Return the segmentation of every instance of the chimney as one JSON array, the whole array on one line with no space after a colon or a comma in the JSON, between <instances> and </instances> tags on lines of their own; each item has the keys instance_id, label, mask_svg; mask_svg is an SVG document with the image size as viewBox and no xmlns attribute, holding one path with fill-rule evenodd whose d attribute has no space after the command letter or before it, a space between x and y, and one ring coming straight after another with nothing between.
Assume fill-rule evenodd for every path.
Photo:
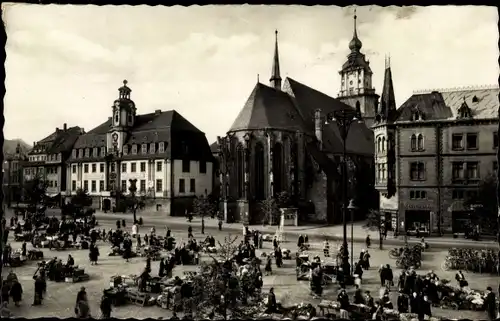
<instances>
[{"instance_id":1,"label":"chimney","mask_svg":"<svg viewBox=\"0 0 500 321\"><path fill-rule=\"evenodd\" d=\"M63 126L63 130L66 131L67 129L67 123L64 123Z\"/></svg>"},{"instance_id":2,"label":"chimney","mask_svg":"<svg viewBox=\"0 0 500 321\"><path fill-rule=\"evenodd\" d=\"M34 140L33 145L34 148L36 144L36 143Z\"/></svg>"},{"instance_id":3,"label":"chimney","mask_svg":"<svg viewBox=\"0 0 500 321\"><path fill-rule=\"evenodd\" d=\"M160 115L162 111L160 110L162 109L158 109L156 110L155 111L155 115Z\"/></svg>"},{"instance_id":4,"label":"chimney","mask_svg":"<svg viewBox=\"0 0 500 321\"><path fill-rule=\"evenodd\" d=\"M56 128L56 132L59 132L59 128L57 126Z\"/></svg>"},{"instance_id":5,"label":"chimney","mask_svg":"<svg viewBox=\"0 0 500 321\"><path fill-rule=\"evenodd\" d=\"M323 128L322 117L322 113L321 109L316 109L315 114L314 121L315 119L315 135L317 139L319 142L319 147L321 151L322 149L322 140Z\"/></svg>"},{"instance_id":6,"label":"chimney","mask_svg":"<svg viewBox=\"0 0 500 321\"><path fill-rule=\"evenodd\" d=\"M81 128L81 134L85 134L85 132L84 128Z\"/></svg>"}]
</instances>

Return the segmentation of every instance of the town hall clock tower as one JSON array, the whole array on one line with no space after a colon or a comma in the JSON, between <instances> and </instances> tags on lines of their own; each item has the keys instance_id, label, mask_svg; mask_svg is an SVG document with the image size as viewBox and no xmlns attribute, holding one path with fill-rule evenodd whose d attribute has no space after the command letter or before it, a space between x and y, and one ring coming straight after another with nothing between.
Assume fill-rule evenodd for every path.
<instances>
[{"instance_id":1,"label":"town hall clock tower","mask_svg":"<svg viewBox=\"0 0 500 321\"><path fill-rule=\"evenodd\" d=\"M123 86L119 88L119 98L115 100L112 109L112 115L110 129L107 135L107 150L112 154L121 153L129 131L134 125L136 114L136 110L135 103L130 98L131 89L127 85L127 80L123 80Z\"/></svg>"}]
</instances>

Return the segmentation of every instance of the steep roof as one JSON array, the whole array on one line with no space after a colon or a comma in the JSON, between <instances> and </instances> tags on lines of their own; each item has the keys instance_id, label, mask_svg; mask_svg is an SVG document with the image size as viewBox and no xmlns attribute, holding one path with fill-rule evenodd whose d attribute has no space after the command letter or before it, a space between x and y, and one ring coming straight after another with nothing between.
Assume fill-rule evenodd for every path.
<instances>
[{"instance_id":1,"label":"steep roof","mask_svg":"<svg viewBox=\"0 0 500 321\"><path fill-rule=\"evenodd\" d=\"M459 115L458 111L465 102L470 109L474 119L489 119L498 117L499 99L499 94L500 90L497 88L479 88L477 89L463 89L436 91L428 93L413 94L407 101L402 104L398 110L398 116L397 121L411 121L413 113L417 110L423 114L425 120L455 120Z\"/></svg>"},{"instance_id":2,"label":"steep roof","mask_svg":"<svg viewBox=\"0 0 500 321\"><path fill-rule=\"evenodd\" d=\"M215 142L210 145L210 149L213 154L216 153L220 152L219 151L219 146L217 142L217 141Z\"/></svg>"},{"instance_id":3,"label":"steep roof","mask_svg":"<svg viewBox=\"0 0 500 321\"><path fill-rule=\"evenodd\" d=\"M35 146L28 154L54 154L66 152L70 152L81 133L82 133L83 129L77 126L76 126L65 129L56 129L53 133L41 140L37 142Z\"/></svg>"},{"instance_id":4,"label":"steep roof","mask_svg":"<svg viewBox=\"0 0 500 321\"><path fill-rule=\"evenodd\" d=\"M284 90L294 97L298 111L301 114L307 125L308 132L314 133L314 115L317 108L321 109L324 115L344 109L354 111L353 108L332 97L318 91L290 78L286 78L284 86ZM361 123L352 123L346 143L346 150L350 153L362 155L373 155L374 151L373 136L373 132ZM337 153L342 151L343 145L338 127L334 122L323 126L323 143L326 150L333 153Z\"/></svg>"},{"instance_id":5,"label":"steep roof","mask_svg":"<svg viewBox=\"0 0 500 321\"><path fill-rule=\"evenodd\" d=\"M129 132L126 138L125 145L158 143L162 142L166 143L165 150L167 157L175 157L183 155L187 152L180 151L183 149L182 144L191 145L187 153L194 157L208 159L211 155L209 146L204 133L197 128L175 110L159 111L136 116L134 126ZM106 147L106 135L111 129L111 117L108 120L91 130L85 134L80 136L74 146L75 149L100 147ZM129 155L127 156L137 158L137 155ZM155 157L153 153L148 155ZM171 140L175 137L175 142Z\"/></svg>"},{"instance_id":6,"label":"steep roof","mask_svg":"<svg viewBox=\"0 0 500 321\"><path fill-rule=\"evenodd\" d=\"M234 131L270 128L295 131L304 129L305 125L302 119L298 113L292 101L292 98L286 93L267 86L261 83L257 83L246 102L243 108L238 115L228 132Z\"/></svg>"}]
</instances>

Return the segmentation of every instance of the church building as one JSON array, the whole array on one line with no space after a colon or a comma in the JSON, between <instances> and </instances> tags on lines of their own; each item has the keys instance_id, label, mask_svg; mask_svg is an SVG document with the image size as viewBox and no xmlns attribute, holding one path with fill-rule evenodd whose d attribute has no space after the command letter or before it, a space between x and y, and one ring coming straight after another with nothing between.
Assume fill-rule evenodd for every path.
<instances>
[{"instance_id":1,"label":"church building","mask_svg":"<svg viewBox=\"0 0 500 321\"><path fill-rule=\"evenodd\" d=\"M336 223L342 219L342 160L344 145L338 125L331 117L342 111L357 115L358 120L366 120L370 126L373 121L378 97L372 87L372 72L365 57L360 51L362 44L356 32L356 17L354 17L354 35L349 45L350 53L340 72L342 83L338 99L331 97L289 77L283 80L280 71L277 31L269 86L258 82L226 135L218 138L219 158L219 179L221 191L221 208L227 220L253 224L263 222L265 215L262 204L264 200L286 192L299 214L299 222ZM345 146L349 171L349 182L373 187L373 133L365 123L356 120L350 127Z\"/></svg>"}]
</instances>

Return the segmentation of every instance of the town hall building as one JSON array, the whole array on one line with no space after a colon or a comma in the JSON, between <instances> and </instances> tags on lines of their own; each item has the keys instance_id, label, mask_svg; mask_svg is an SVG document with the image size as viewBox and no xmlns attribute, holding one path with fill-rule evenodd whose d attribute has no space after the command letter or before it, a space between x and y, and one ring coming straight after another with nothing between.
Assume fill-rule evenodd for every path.
<instances>
[{"instance_id":1,"label":"town hall building","mask_svg":"<svg viewBox=\"0 0 500 321\"><path fill-rule=\"evenodd\" d=\"M131 99L131 91L125 80L119 90L119 97L114 102L108 120L78 138L73 148L68 167L68 189L73 196L79 188L88 192L94 201L93 206L109 211L115 205L117 192L129 194L130 180L136 180L137 196L145 198L146 206L151 210L164 212L170 215L182 215L191 206L192 200L195 196L209 195L212 191L212 178L213 158L205 134L174 110L165 111L157 110L153 113L138 115L136 105Z\"/></svg>"},{"instance_id":2,"label":"town hall building","mask_svg":"<svg viewBox=\"0 0 500 321\"><path fill-rule=\"evenodd\" d=\"M372 86L372 73L369 63L361 52L362 44L357 35L355 16L354 35L349 45L350 53L340 72L342 83L338 99L331 97L289 77L282 81L279 61L277 31L272 69L269 86L258 81L225 137L218 137L219 159L220 164L219 177L221 193L221 208L227 220L248 223L259 223L266 219L262 206L264 200L274 197L285 191L293 202L292 206L298 209L299 221L331 223L339 222L342 217L342 183L341 169L344 144L337 123L331 120L338 112L355 115L359 119L368 121L369 125L373 122L378 98ZM373 133L364 122L353 121L345 145L349 166L354 172L349 181L355 176L362 180L356 183L373 187ZM357 175L362 172L366 175Z\"/></svg>"}]
</instances>

